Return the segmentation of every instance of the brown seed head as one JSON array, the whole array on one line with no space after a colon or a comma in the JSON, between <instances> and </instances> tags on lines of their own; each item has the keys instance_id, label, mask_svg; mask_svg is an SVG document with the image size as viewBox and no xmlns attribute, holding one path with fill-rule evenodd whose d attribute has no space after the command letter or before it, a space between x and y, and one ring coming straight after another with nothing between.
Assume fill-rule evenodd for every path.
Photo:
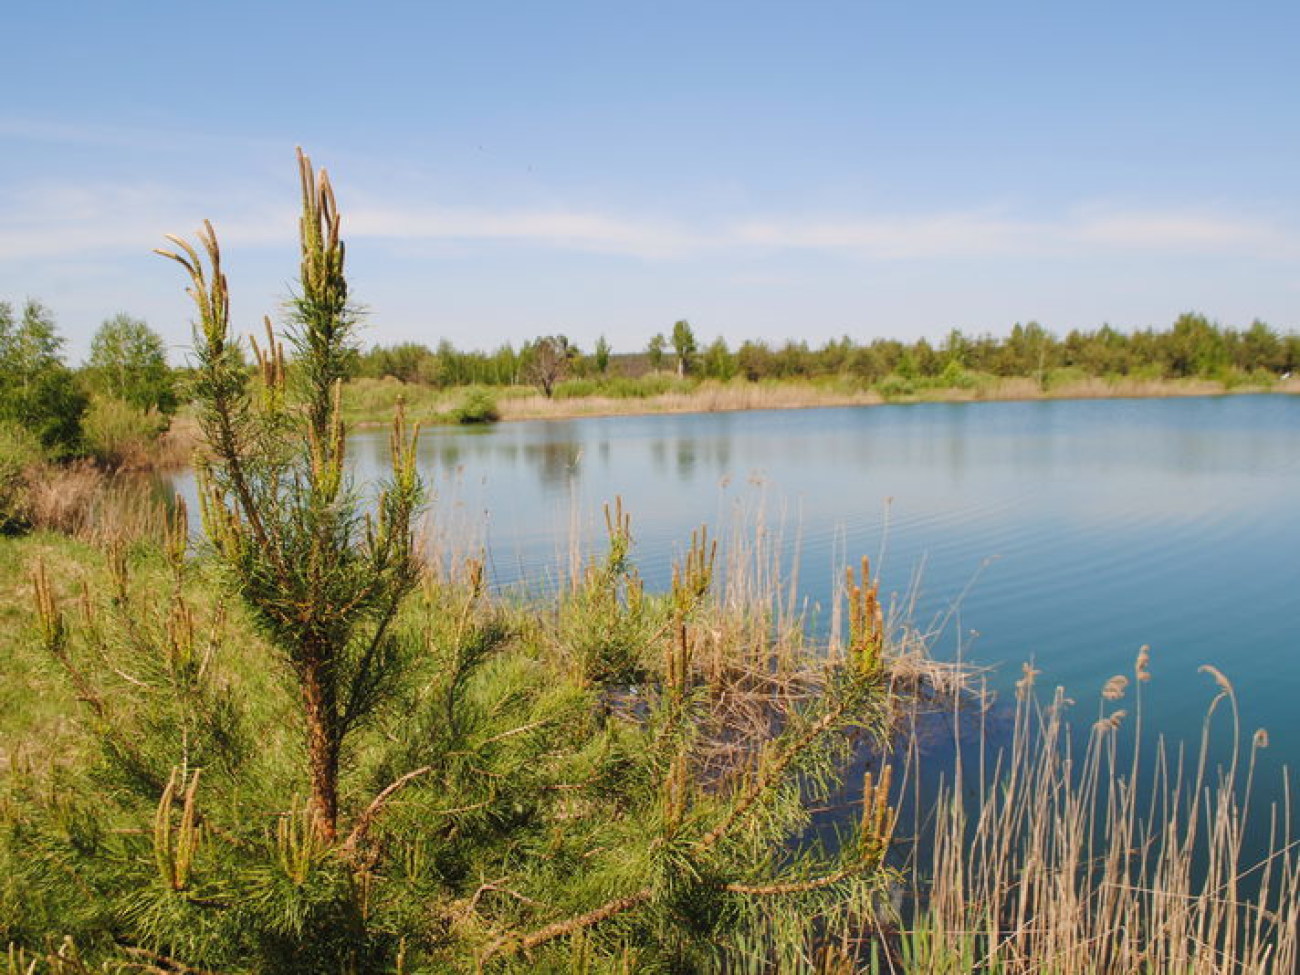
<instances>
[{"instance_id":1,"label":"brown seed head","mask_svg":"<svg viewBox=\"0 0 1300 975\"><path fill-rule=\"evenodd\" d=\"M1118 700L1123 698L1129 682L1127 677L1123 675L1114 675L1103 685L1102 695L1104 699L1113 701Z\"/></svg>"}]
</instances>

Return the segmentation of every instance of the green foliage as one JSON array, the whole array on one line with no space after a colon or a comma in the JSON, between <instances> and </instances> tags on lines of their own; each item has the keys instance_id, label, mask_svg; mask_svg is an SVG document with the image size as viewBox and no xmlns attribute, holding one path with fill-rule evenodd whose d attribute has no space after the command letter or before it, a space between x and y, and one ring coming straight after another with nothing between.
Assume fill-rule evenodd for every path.
<instances>
[{"instance_id":1,"label":"green foliage","mask_svg":"<svg viewBox=\"0 0 1300 975\"><path fill-rule=\"evenodd\" d=\"M88 399L62 361L60 350L63 340L58 336L51 313L37 301L29 300L24 306L21 320L16 320L11 305L0 301L0 420L20 425L31 431L53 455L62 456L76 453L80 448L81 421Z\"/></svg>"},{"instance_id":2,"label":"green foliage","mask_svg":"<svg viewBox=\"0 0 1300 975\"><path fill-rule=\"evenodd\" d=\"M681 379L671 372L646 373L638 377L616 376L601 380L597 378L569 379L557 384L552 392L555 400L579 399L598 396L619 399L646 399L672 392L685 393L697 388L699 381L692 379Z\"/></svg>"},{"instance_id":3,"label":"green foliage","mask_svg":"<svg viewBox=\"0 0 1300 975\"><path fill-rule=\"evenodd\" d=\"M1060 386L1062 377L1149 380L1206 379L1234 388L1244 385L1267 388L1273 379L1300 370L1300 335L1282 335L1260 320L1239 332L1190 313L1163 332L1151 329L1123 333L1106 324L1092 332L1074 329L1061 339L1036 322L1016 323L1004 338L951 330L937 349L924 339L909 343L879 338L859 344L847 335L814 349L803 341L788 341L776 346L757 340L745 341L733 352L720 337L698 351L688 323L674 332L688 351L685 376L728 381L738 375L751 382L792 379L802 381L835 380L842 389L863 389L894 376L926 390L978 390L998 379L1031 378L1043 392ZM408 383L444 388L469 385L509 386L521 381L534 383L554 398L647 396L663 367L669 340L661 333L652 338L644 354L621 357L619 370L602 336L591 359L578 356L575 350L544 357L549 367L539 370L536 341L517 355L508 345L492 353L459 351L444 339L435 354L414 343L373 349L360 359L359 376L398 376Z\"/></svg>"},{"instance_id":4,"label":"green foliage","mask_svg":"<svg viewBox=\"0 0 1300 975\"><path fill-rule=\"evenodd\" d=\"M293 403L286 381L283 353L272 333L265 349L256 348L262 387L254 393L230 357L227 291L216 238L209 225L199 237L207 256L207 271L196 249L174 237L184 256L164 251L187 270L200 317L196 333L198 415L214 460L199 470L203 523L241 596L278 654L297 677L303 697L310 771L310 807L322 839L332 841L338 825L338 779L347 737L370 717L386 688L398 655L388 627L418 575L411 524L422 490L414 468L414 442L408 440L400 412L393 428L393 474L372 519L364 520L344 481L345 442L338 391L346 374L356 316L349 303L339 219L328 177L312 173L309 160L299 153L303 198L300 292L291 305L288 338L298 352L295 365L301 408Z\"/></svg>"},{"instance_id":5,"label":"green foliage","mask_svg":"<svg viewBox=\"0 0 1300 975\"><path fill-rule=\"evenodd\" d=\"M969 389L975 387L975 380L961 365L958 359L954 358L948 361L939 377L939 382L943 387L955 389Z\"/></svg>"},{"instance_id":6,"label":"green foliage","mask_svg":"<svg viewBox=\"0 0 1300 975\"><path fill-rule=\"evenodd\" d=\"M119 314L103 323L92 339L90 356L84 371L86 381L93 391L128 404L144 414L152 410L168 416L175 412L178 402L173 374L166 361L166 351L163 339L142 320Z\"/></svg>"},{"instance_id":7,"label":"green foliage","mask_svg":"<svg viewBox=\"0 0 1300 975\"><path fill-rule=\"evenodd\" d=\"M145 463L150 447L167 428L168 419L156 410L143 410L132 403L108 396L93 396L83 420L83 440L86 453L105 468L116 469L141 466Z\"/></svg>"},{"instance_id":8,"label":"green foliage","mask_svg":"<svg viewBox=\"0 0 1300 975\"><path fill-rule=\"evenodd\" d=\"M916 394L916 382L902 374L897 374L886 377L875 386L876 390L884 399L889 400L906 397Z\"/></svg>"},{"instance_id":9,"label":"green foliage","mask_svg":"<svg viewBox=\"0 0 1300 975\"><path fill-rule=\"evenodd\" d=\"M620 502L615 509L606 508L608 550L603 559L592 561L564 597L558 631L561 652L571 657L577 670L585 680L617 686L643 683L655 664L655 635L661 633L667 621L661 605L645 596L643 585L630 559L631 540L630 521Z\"/></svg>"},{"instance_id":10,"label":"green foliage","mask_svg":"<svg viewBox=\"0 0 1300 975\"><path fill-rule=\"evenodd\" d=\"M368 378L382 379L390 376L406 383L419 383L427 385L439 385L441 377L440 360L428 347L420 343L404 342L387 348L376 346L366 353L358 357L356 375Z\"/></svg>"},{"instance_id":11,"label":"green foliage","mask_svg":"<svg viewBox=\"0 0 1300 975\"><path fill-rule=\"evenodd\" d=\"M598 338L594 348L594 363L597 373L603 376L608 373L611 351L610 345L603 334Z\"/></svg>"},{"instance_id":12,"label":"green foliage","mask_svg":"<svg viewBox=\"0 0 1300 975\"><path fill-rule=\"evenodd\" d=\"M741 721L718 702L756 700L753 670L740 664L734 688L721 673L707 678L700 652L713 621L711 547L698 539L671 594L651 596L635 586L627 518L614 509L609 550L553 608L495 602L484 590L481 564L464 564L426 580L392 625L403 661L401 677L360 737L341 783L344 827L332 843L320 836L311 803L304 800L299 698L291 675L265 667L270 645L253 631L254 619L228 604L206 566L184 557L183 516L163 558L111 549L75 614L64 614L58 589L39 569L35 640L82 702L82 760L31 764L5 779L6 801L0 809L0 938L39 951L49 932L71 935L90 959L152 956L162 966L238 972L391 971L400 955L412 971L464 971L492 955L492 971L552 970L580 944L596 971L635 956L634 970L714 970L726 954L776 948L759 933L772 923L791 946L808 943L820 927L879 885L874 858L850 841L838 859L813 848L789 851L778 842L807 828L807 803L826 795L847 746L844 727L877 721L879 699L869 670L833 672L802 708L770 714L778 726L766 743L736 735L764 712ZM608 626L642 648L634 671L618 671L615 642L582 643ZM708 756L739 748L753 760L720 765Z\"/></svg>"},{"instance_id":13,"label":"green foliage","mask_svg":"<svg viewBox=\"0 0 1300 975\"><path fill-rule=\"evenodd\" d=\"M720 337L712 342L706 349L703 355L701 365L701 372L705 377L725 381L732 379L737 374L737 365L729 350L726 341Z\"/></svg>"},{"instance_id":14,"label":"green foliage","mask_svg":"<svg viewBox=\"0 0 1300 975\"><path fill-rule=\"evenodd\" d=\"M662 333L656 333L649 341L647 348L647 353L650 369L655 372L662 368L664 354L668 342Z\"/></svg>"},{"instance_id":15,"label":"green foliage","mask_svg":"<svg viewBox=\"0 0 1300 975\"><path fill-rule=\"evenodd\" d=\"M697 342L689 322L685 320L680 320L674 323L671 339L672 345L677 358L677 370L679 376L684 376L691 370L697 350Z\"/></svg>"},{"instance_id":16,"label":"green foliage","mask_svg":"<svg viewBox=\"0 0 1300 975\"><path fill-rule=\"evenodd\" d=\"M0 535L22 530L27 524L27 487L29 474L46 460L45 452L37 437L24 427L8 421L0 420Z\"/></svg>"},{"instance_id":17,"label":"green foliage","mask_svg":"<svg viewBox=\"0 0 1300 975\"><path fill-rule=\"evenodd\" d=\"M457 423L465 425L474 424L492 423L500 420L500 414L496 400L490 391L481 387L472 387L466 390L453 410L452 415Z\"/></svg>"}]
</instances>

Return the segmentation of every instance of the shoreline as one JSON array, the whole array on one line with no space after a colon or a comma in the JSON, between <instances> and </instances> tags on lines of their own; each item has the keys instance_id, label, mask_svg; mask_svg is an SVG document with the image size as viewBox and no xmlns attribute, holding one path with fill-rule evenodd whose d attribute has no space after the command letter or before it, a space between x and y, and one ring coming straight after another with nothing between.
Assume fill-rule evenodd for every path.
<instances>
[{"instance_id":1,"label":"shoreline","mask_svg":"<svg viewBox=\"0 0 1300 975\"><path fill-rule=\"evenodd\" d=\"M1300 376L1266 386L1244 385L1227 388L1220 382L1208 380L1073 380L1044 391L1031 379L1007 379L968 389L945 387L921 390L908 395L886 396L875 390L839 391L808 383L740 384L707 382L688 392L673 391L646 397L587 396L548 400L539 393L504 395L498 399L499 422L564 420L625 416L684 415L708 413L811 409L851 406L885 406L930 403L960 403L1108 399L1150 399L1263 394L1300 395ZM356 431L390 427L397 399L411 388L398 382L368 381L381 395L365 408L345 405L345 426ZM166 470L189 465L189 457L200 436L194 416L183 413L174 418L158 456L138 470ZM449 415L464 388L439 391L415 386L425 401L407 402L407 419L426 427L490 426L494 424L457 424Z\"/></svg>"},{"instance_id":2,"label":"shoreline","mask_svg":"<svg viewBox=\"0 0 1300 975\"><path fill-rule=\"evenodd\" d=\"M1203 379L1110 381L1097 378L1067 381L1043 391L1033 379L1005 379L972 388L941 387L900 395L883 396L878 390L839 391L808 383L743 384L707 382L688 392L672 391L646 397L612 397L596 395L549 400L539 393L501 396L498 400L499 422L578 419L623 416L682 415L703 413L913 404L1108 399L1147 399L1262 394L1300 395L1300 376L1265 385L1226 386L1221 382ZM389 413L406 387L400 383L373 383L392 395L372 410L354 410L348 425L359 430L389 425L389 419L376 413ZM458 425L446 418L458 390L440 394L438 403L407 404L408 419L427 425ZM431 411L432 406L446 406L446 410Z\"/></svg>"}]
</instances>

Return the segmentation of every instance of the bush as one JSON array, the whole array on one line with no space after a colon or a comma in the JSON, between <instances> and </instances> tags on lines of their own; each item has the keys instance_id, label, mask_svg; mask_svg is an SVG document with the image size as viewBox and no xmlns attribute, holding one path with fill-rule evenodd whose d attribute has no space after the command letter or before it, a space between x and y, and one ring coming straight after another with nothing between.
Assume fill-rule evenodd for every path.
<instances>
[{"instance_id":1,"label":"bush","mask_svg":"<svg viewBox=\"0 0 1300 975\"><path fill-rule=\"evenodd\" d=\"M949 360L939 378L939 382L942 387L953 389L973 389L976 384L976 379L955 360Z\"/></svg>"},{"instance_id":2,"label":"bush","mask_svg":"<svg viewBox=\"0 0 1300 975\"><path fill-rule=\"evenodd\" d=\"M557 384L553 390L553 398L558 399L577 399L598 396L620 399L646 399L672 392L688 392L698 387L698 381L688 378L684 379L668 373L655 373L637 377L618 376L606 378L590 378L566 380Z\"/></svg>"},{"instance_id":3,"label":"bush","mask_svg":"<svg viewBox=\"0 0 1300 975\"><path fill-rule=\"evenodd\" d=\"M500 413L494 396L486 389L479 387L472 387L465 392L461 400L452 410L452 415L458 424L469 424L492 423L500 420Z\"/></svg>"},{"instance_id":4,"label":"bush","mask_svg":"<svg viewBox=\"0 0 1300 975\"><path fill-rule=\"evenodd\" d=\"M904 377L892 373L879 382L876 388L881 397L887 400L907 396L914 395L917 390L913 381Z\"/></svg>"},{"instance_id":5,"label":"bush","mask_svg":"<svg viewBox=\"0 0 1300 975\"><path fill-rule=\"evenodd\" d=\"M154 409L143 410L123 400L108 396L94 397L82 421L83 441L87 454L103 466L112 469L126 469L147 466L151 447L168 426L167 418Z\"/></svg>"},{"instance_id":6,"label":"bush","mask_svg":"<svg viewBox=\"0 0 1300 975\"><path fill-rule=\"evenodd\" d=\"M29 524L28 497L28 482L31 471L41 465L45 458L39 439L23 426L0 420L0 533L7 534L22 530Z\"/></svg>"}]
</instances>

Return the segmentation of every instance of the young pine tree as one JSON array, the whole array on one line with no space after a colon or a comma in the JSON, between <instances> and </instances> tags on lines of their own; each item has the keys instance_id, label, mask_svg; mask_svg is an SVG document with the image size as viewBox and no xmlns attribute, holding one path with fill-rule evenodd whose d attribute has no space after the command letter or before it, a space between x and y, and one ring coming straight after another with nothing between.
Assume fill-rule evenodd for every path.
<instances>
[{"instance_id":1,"label":"young pine tree","mask_svg":"<svg viewBox=\"0 0 1300 975\"><path fill-rule=\"evenodd\" d=\"M406 436L400 412L393 425L393 478L381 495L375 517L364 516L345 478L345 435L340 413L340 392L350 357L357 316L349 302L338 210L326 172L314 173L309 159L298 150L302 192L300 293L291 301L289 333L300 409L289 394L283 351L268 326L267 348L256 350L261 374L260 403L256 402L230 336L228 295L217 239L209 223L199 235L209 268L192 245L171 236L182 252L159 251L186 268L199 315L196 338L198 416L210 452L199 468L203 523L239 593L272 646L293 671L301 692L310 770L310 806L319 838L333 843L338 830L340 763L349 734L364 722L379 701L399 659L390 628L402 601L419 579L411 522L422 491L415 469L414 438Z\"/></svg>"}]
</instances>

